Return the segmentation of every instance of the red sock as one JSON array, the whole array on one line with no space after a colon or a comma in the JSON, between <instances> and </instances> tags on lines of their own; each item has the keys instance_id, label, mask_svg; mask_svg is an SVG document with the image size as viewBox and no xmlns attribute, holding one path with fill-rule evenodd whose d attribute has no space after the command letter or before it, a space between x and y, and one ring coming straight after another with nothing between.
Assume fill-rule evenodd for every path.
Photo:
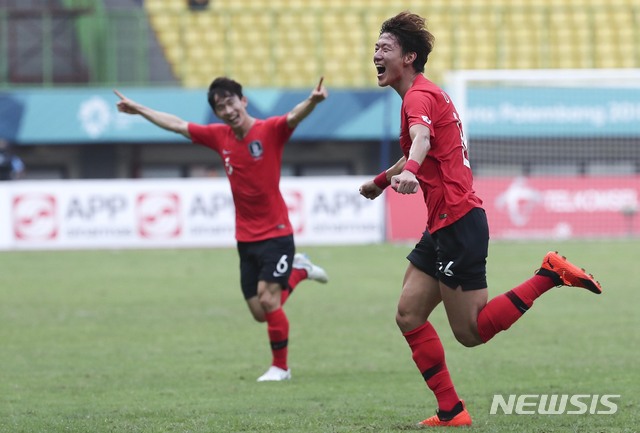
<instances>
[{"instance_id":1,"label":"red sock","mask_svg":"<svg viewBox=\"0 0 640 433\"><path fill-rule=\"evenodd\" d=\"M444 350L436 331L429 322L425 322L422 326L403 334L405 337L412 351L413 360L426 381L427 385L434 393L438 403L439 410L444 411L451 411L460 400L456 392L446 365Z\"/></svg>"},{"instance_id":2,"label":"red sock","mask_svg":"<svg viewBox=\"0 0 640 433\"><path fill-rule=\"evenodd\" d=\"M298 284L303 280L307 278L308 275L306 270L302 269L294 268L296 269L293 269L290 275L288 282L290 288L292 292Z\"/></svg>"},{"instance_id":3,"label":"red sock","mask_svg":"<svg viewBox=\"0 0 640 433\"><path fill-rule=\"evenodd\" d=\"M267 327L273 358L272 365L280 368L284 370L288 369L287 363L288 347L289 323L288 319L282 308L280 308L272 312L266 314Z\"/></svg>"},{"instance_id":4,"label":"red sock","mask_svg":"<svg viewBox=\"0 0 640 433\"><path fill-rule=\"evenodd\" d=\"M287 288L281 290L281 306L284 306L288 298L291 293L291 289Z\"/></svg>"},{"instance_id":5,"label":"red sock","mask_svg":"<svg viewBox=\"0 0 640 433\"><path fill-rule=\"evenodd\" d=\"M536 299L555 285L552 279L548 277L539 275L535 275L520 285L507 292L497 296L487 303L484 308L479 312L477 324L479 334L483 342L487 342L498 333L509 328L514 323L531 307Z\"/></svg>"},{"instance_id":6,"label":"red sock","mask_svg":"<svg viewBox=\"0 0 640 433\"><path fill-rule=\"evenodd\" d=\"M298 268L292 270L288 282L288 287L282 290L281 295L281 305L284 305L288 298L292 293L296 286L303 280L307 278L307 271L303 269L296 269Z\"/></svg>"}]
</instances>

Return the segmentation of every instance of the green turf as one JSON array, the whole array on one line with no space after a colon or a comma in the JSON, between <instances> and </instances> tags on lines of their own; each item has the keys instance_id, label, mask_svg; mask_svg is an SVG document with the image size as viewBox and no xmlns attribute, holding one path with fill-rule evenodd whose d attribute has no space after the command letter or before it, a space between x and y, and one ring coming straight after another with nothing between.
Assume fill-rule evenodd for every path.
<instances>
[{"instance_id":1,"label":"green turf","mask_svg":"<svg viewBox=\"0 0 640 433\"><path fill-rule=\"evenodd\" d=\"M265 325L252 322L239 288L236 249L131 251L22 252L0 253L0 433L98 432L385 432L412 431L416 422L434 413L435 401L412 362L408 347L394 324L395 308L409 248L406 244L306 248L312 259L327 268L332 281L326 286L304 281L285 307L291 323L289 354L294 379L287 383L255 383L270 361ZM496 243L491 245L488 270L490 298L514 286L532 274L550 245L593 272L606 290L600 297L579 289L555 289L543 297L518 323L483 347L465 348L454 341L441 307L431 317L445 345L449 368L460 395L466 400L477 432L636 432L640 423L640 397L638 283L640 242L591 242L561 243ZM488 415L494 394L621 394L616 415Z\"/></svg>"}]
</instances>

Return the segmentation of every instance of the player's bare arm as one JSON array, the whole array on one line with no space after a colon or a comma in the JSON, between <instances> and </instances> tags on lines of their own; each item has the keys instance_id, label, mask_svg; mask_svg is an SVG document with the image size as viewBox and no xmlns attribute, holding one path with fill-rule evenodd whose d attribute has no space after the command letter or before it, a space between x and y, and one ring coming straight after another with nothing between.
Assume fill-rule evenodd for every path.
<instances>
[{"instance_id":1,"label":"player's bare arm","mask_svg":"<svg viewBox=\"0 0 640 433\"><path fill-rule=\"evenodd\" d=\"M121 112L134 115L140 115L155 125L167 130L178 133L190 139L190 134L188 128L188 122L172 114L158 111L152 109L136 102L126 97L120 92L114 88L114 92L120 99L117 103L117 109Z\"/></svg>"},{"instance_id":2,"label":"player's bare arm","mask_svg":"<svg viewBox=\"0 0 640 433\"><path fill-rule=\"evenodd\" d=\"M420 124L416 124L411 126L409 130L412 142L408 160L416 162L420 166L423 162L430 148L430 131L428 127ZM391 177L391 185L393 189L402 194L412 194L417 192L419 188L419 184L415 174L403 168L400 174Z\"/></svg>"},{"instance_id":3,"label":"player's bare arm","mask_svg":"<svg viewBox=\"0 0 640 433\"><path fill-rule=\"evenodd\" d=\"M323 85L323 77L321 77L318 85L314 88L309 97L295 106L287 115L287 123L292 130L313 111L317 104L325 100L328 95L328 91Z\"/></svg>"},{"instance_id":4,"label":"player's bare arm","mask_svg":"<svg viewBox=\"0 0 640 433\"><path fill-rule=\"evenodd\" d=\"M374 181L371 180L364 183L359 189L360 194L364 197L368 199L372 200L376 198L383 193L383 188L378 187ZM406 162L406 159L403 155L396 163L384 172L385 173L386 181L390 184L390 179L394 176L402 172L403 169Z\"/></svg>"}]
</instances>

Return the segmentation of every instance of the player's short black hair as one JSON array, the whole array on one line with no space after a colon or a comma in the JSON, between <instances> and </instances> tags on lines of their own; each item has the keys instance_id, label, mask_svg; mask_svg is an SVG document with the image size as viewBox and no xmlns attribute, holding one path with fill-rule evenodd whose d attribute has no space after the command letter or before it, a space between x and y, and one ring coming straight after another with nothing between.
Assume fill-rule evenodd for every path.
<instances>
[{"instance_id":1,"label":"player's short black hair","mask_svg":"<svg viewBox=\"0 0 640 433\"><path fill-rule=\"evenodd\" d=\"M413 67L416 72L424 72L424 68L430 54L433 49L435 38L426 28L426 20L422 17L408 11L404 11L382 23L379 34L388 33L394 36L401 47L404 54L412 52L416 52L416 58L413 63Z\"/></svg>"},{"instance_id":2,"label":"player's short black hair","mask_svg":"<svg viewBox=\"0 0 640 433\"><path fill-rule=\"evenodd\" d=\"M208 103L215 112L215 101L216 97L227 97L236 95L240 98L243 98L242 85L234 80L227 77L218 77L210 84L208 92Z\"/></svg>"}]
</instances>

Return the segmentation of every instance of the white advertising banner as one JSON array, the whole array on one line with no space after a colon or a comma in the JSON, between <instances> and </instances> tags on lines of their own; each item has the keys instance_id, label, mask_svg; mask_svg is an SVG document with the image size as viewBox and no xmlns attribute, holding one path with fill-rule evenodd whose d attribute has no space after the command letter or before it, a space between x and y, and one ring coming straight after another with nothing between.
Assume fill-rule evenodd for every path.
<instances>
[{"instance_id":1,"label":"white advertising banner","mask_svg":"<svg viewBox=\"0 0 640 433\"><path fill-rule=\"evenodd\" d=\"M135 248L162 248L235 246L234 232L235 228L234 207L227 179L214 179L38 181L0 182L0 250ZM281 189L288 206L297 245L382 243L384 237L384 197L371 201L360 196L357 189L368 177L289 177L282 179Z\"/></svg>"}]
</instances>

